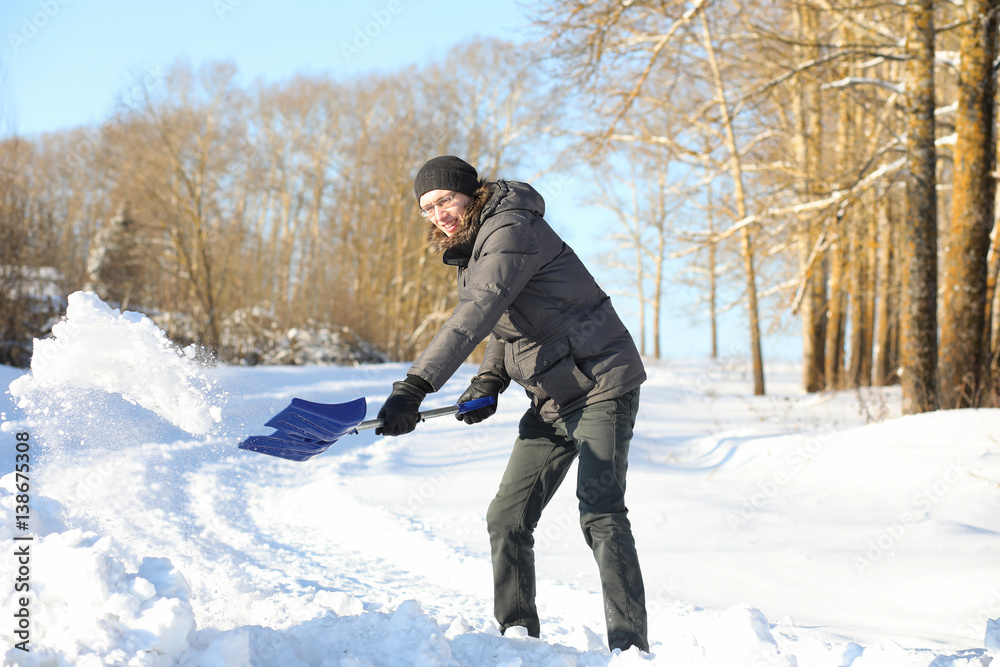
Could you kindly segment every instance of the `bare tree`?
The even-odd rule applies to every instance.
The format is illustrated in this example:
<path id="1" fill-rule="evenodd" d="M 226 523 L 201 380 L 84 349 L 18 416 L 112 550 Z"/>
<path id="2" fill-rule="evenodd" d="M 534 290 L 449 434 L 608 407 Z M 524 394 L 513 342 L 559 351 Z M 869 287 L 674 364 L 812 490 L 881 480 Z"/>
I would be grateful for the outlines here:
<path id="1" fill-rule="evenodd" d="M 58 257 L 53 243 L 58 232 L 57 223 L 45 200 L 43 183 L 34 180 L 30 164 L 38 158 L 34 145 L 17 137 L 0 140 L 0 237 L 4 241 L 0 245 L 0 363 L 26 368 L 31 358 L 31 339 L 43 335 L 45 322 L 59 311 L 62 301 L 51 292 L 59 287 L 61 277 L 54 266 Z"/>
<path id="2" fill-rule="evenodd" d="M 219 347 L 224 293 L 229 287 L 224 279 L 230 262 L 238 258 L 228 251 L 225 203 L 222 198 L 223 176 L 241 152 L 243 118 L 239 110 L 245 99 L 236 85 L 234 67 L 216 63 L 196 72 L 181 64 L 168 73 L 164 88 L 145 87 L 143 106 L 123 116 L 109 132 L 117 154 L 113 160 L 119 167 L 118 179 L 134 181 L 139 195 L 131 197 L 137 217 L 158 231 L 165 252 L 162 259 L 180 293 L 173 298 L 197 303 L 194 332 L 205 346 L 213 350 Z M 170 309 L 177 313 L 179 304 L 175 301 Z"/>
<path id="3" fill-rule="evenodd" d="M 638 142 L 682 155 L 706 172 L 704 184 L 723 179 L 731 204 L 732 225 L 698 244 L 702 247 L 733 235 L 740 239 L 749 348 L 753 362 L 754 394 L 765 393 L 753 231 L 758 230 L 761 218 L 752 214 L 744 167 L 747 152 L 755 148 L 759 140 L 756 136 L 742 145 L 733 109 L 745 107 L 746 97 L 733 104 L 726 96 L 738 86 L 728 79 L 729 71 L 719 60 L 716 39 L 705 13 L 709 2 L 696 2 L 687 8 L 623 4 L 593 3 L 588 5 L 567 1 L 549 3 L 540 13 L 539 23 L 548 30 L 553 51 L 563 64 L 563 72 L 597 101 L 599 119 L 585 135 L 590 147 L 597 152 L 615 143 Z M 684 118 L 693 136 L 681 137 L 629 120 L 648 112 L 652 107 Z M 684 144 L 709 136 L 712 147 L 705 153 Z M 718 21 L 739 23 L 738 8 Z M 734 61 L 736 72 L 743 64 Z"/>
<path id="4" fill-rule="evenodd" d="M 901 342 L 900 358 L 902 370 L 903 410 L 908 414 L 934 410 L 938 407 L 937 383 L 937 220 L 935 122 L 935 51 L 934 0 L 920 0 L 906 5 L 908 28 L 906 38 L 907 64 L 905 74 L 907 101 L 908 210 L 902 236 L 902 245 L 905 281 L 902 295 Z"/>
<path id="5" fill-rule="evenodd" d="M 988 253 L 995 216 L 996 119 L 995 114 L 996 95 L 997 15 L 1000 5 L 997 0 L 971 0 L 960 7 L 963 17 L 954 156 L 954 173 L 951 200 L 951 227 L 948 233 L 942 265 L 942 310 L 939 367 L 941 408 L 980 406 L 988 389 L 985 353 L 989 348 L 988 329 L 986 320 L 987 304 Z"/>
<path id="6" fill-rule="evenodd" d="M 707 18 L 703 12 L 700 16 L 702 28 L 703 44 L 710 67 L 723 130 L 725 134 L 725 143 L 729 152 L 729 164 L 734 190 L 734 200 L 736 207 L 736 219 L 740 221 L 741 226 L 740 233 L 742 256 L 745 271 L 747 308 L 749 321 L 750 345 L 753 369 L 755 395 L 765 395 L 764 371 L 762 353 L 756 272 L 754 262 L 754 251 L 750 224 L 746 224 L 749 218 L 746 193 L 744 188 L 743 169 L 732 118 L 726 97 L 726 88 L 718 62 Z"/>
<path id="7" fill-rule="evenodd" d="M 821 242 L 821 221 L 813 212 L 800 215 L 799 253 L 802 290 L 800 313 L 802 329 L 803 388 L 809 392 L 819 391 L 825 387 L 826 286 L 823 254 L 817 251 Z M 794 119 L 793 144 L 799 176 L 797 187 L 799 200 L 804 202 L 816 199 L 820 196 L 819 171 L 823 124 L 820 83 L 818 78 L 804 71 L 796 73 L 792 80 L 792 111 Z M 797 38 L 793 51 L 796 62 L 816 62 L 820 59 L 818 10 L 802 2 L 794 10 Z"/>
<path id="8" fill-rule="evenodd" d="M 610 253 L 609 265 L 632 275 L 627 292 L 637 301 L 639 326 L 638 341 L 641 353 L 646 355 L 646 342 L 648 337 L 652 342 L 652 356 L 660 359 L 662 354 L 661 316 L 663 311 L 665 267 L 672 228 L 671 219 L 677 207 L 667 178 L 670 166 L 669 154 L 637 144 L 617 150 L 611 161 L 602 161 L 593 167 L 598 180 L 601 184 L 601 194 L 596 204 L 608 208 L 619 224 L 618 231 L 609 236 L 616 244 L 616 251 Z M 623 158 L 628 168 L 622 168 L 620 177 L 612 164 Z M 647 337 L 647 321 L 651 330 Z"/>
<path id="9" fill-rule="evenodd" d="M 897 216 L 891 209 L 894 205 L 895 196 L 893 186 L 889 184 L 879 190 L 876 212 L 877 237 L 876 242 L 876 311 L 875 318 L 876 327 L 875 336 L 872 385 L 877 386 L 886 386 L 898 380 L 895 371 L 897 363 L 896 334 L 898 330 L 898 287 L 899 280 L 898 261 L 894 261 L 895 238 L 898 234 Z"/>

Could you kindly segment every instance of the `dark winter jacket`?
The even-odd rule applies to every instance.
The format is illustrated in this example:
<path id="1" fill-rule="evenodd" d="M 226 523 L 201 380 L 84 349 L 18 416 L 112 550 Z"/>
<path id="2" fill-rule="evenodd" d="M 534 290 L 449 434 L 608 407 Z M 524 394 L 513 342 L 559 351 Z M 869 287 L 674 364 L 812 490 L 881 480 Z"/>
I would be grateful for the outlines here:
<path id="1" fill-rule="evenodd" d="M 502 181 L 485 184 L 467 208 L 465 228 L 453 237 L 431 237 L 444 251 L 444 262 L 458 267 L 458 306 L 408 372 L 426 380 L 436 391 L 448 380 L 480 342 L 490 336 L 480 372 L 493 372 L 508 382 L 513 380 L 525 388 L 538 415 L 548 422 L 595 402 L 615 398 L 642 384 L 646 373 L 633 340 L 611 303 L 576 254 L 545 222 L 543 197 L 526 183 Z"/>

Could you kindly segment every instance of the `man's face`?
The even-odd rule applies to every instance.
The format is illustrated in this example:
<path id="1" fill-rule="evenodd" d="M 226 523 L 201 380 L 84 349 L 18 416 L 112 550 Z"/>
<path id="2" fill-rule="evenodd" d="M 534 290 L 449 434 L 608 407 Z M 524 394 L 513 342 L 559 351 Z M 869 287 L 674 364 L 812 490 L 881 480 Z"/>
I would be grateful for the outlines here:
<path id="1" fill-rule="evenodd" d="M 422 214 L 429 219 L 444 233 L 449 237 L 455 234 L 460 228 L 461 219 L 471 199 L 469 196 L 449 190 L 438 190 L 429 191 L 420 197 L 419 204 Z"/>

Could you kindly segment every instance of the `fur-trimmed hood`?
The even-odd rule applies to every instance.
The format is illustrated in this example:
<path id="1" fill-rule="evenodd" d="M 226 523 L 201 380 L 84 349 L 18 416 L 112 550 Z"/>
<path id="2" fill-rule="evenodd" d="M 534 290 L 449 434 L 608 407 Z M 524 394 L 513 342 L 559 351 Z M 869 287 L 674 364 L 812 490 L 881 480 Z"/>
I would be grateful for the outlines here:
<path id="1" fill-rule="evenodd" d="M 428 231 L 428 241 L 432 248 L 442 252 L 448 249 L 471 243 L 475 238 L 481 224 L 481 215 L 492 193 L 489 183 L 481 181 L 479 186 L 466 209 L 461 219 L 460 227 L 457 233 L 450 237 L 445 234 L 434 222 L 430 220 L 430 227 Z"/>
<path id="2" fill-rule="evenodd" d="M 450 238 L 431 221 L 428 233 L 428 242 L 433 249 L 446 253 L 445 258 L 446 263 L 451 263 L 448 258 L 471 254 L 477 236 L 485 220 L 496 214 L 506 211 L 526 210 L 540 217 L 544 216 L 545 206 L 543 197 L 529 184 L 511 181 L 500 180 L 493 182 L 481 182 L 471 201 L 462 217 L 459 231 Z"/>

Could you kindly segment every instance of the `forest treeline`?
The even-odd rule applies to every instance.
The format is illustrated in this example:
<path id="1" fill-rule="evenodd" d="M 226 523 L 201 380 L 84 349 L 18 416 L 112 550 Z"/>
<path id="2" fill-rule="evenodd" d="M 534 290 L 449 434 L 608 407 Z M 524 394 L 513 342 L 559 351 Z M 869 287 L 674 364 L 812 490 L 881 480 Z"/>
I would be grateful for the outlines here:
<path id="1" fill-rule="evenodd" d="M 612 259 L 627 275 L 640 309 L 638 337 L 646 354 L 662 355 L 660 322 L 676 280 L 701 292 L 716 354 L 718 314 L 736 307 L 745 323 L 740 351 L 754 360 L 754 393 L 765 393 L 761 341 L 768 323 L 790 314 L 801 324 L 804 387 L 810 392 L 901 382 L 906 412 L 996 403 L 1000 378 L 996 188 L 997 0 L 874 2 L 819 0 L 711 0 L 644 2 L 549 0 L 530 9 L 539 39 L 530 45 L 478 40 L 460 46 L 442 63 L 344 80 L 305 74 L 282 82 L 241 85 L 234 67 L 220 62 L 196 69 L 182 63 L 136 82 L 104 124 L 34 137 L 7 137 L 0 146 L 0 218 L 4 236 L 0 338 L 12 340 L 28 325 L 20 299 L 38 267 L 57 267 L 62 291 L 90 286 L 111 302 L 153 313 L 173 337 L 198 341 L 227 361 L 239 360 L 296 326 L 344 326 L 397 360 L 417 353 L 453 307 L 453 276 L 424 245 L 426 224 L 415 215 L 412 174 L 430 155 L 463 155 L 486 176 L 524 174 L 524 165 L 578 170 L 590 187 L 593 206 L 605 206 L 615 242 Z"/>
<path id="2" fill-rule="evenodd" d="M 613 201 L 621 223 L 620 243 L 633 250 L 634 281 L 658 323 L 665 261 L 688 256 L 690 281 L 702 290 L 713 327 L 718 311 L 738 304 L 746 314 L 745 355 L 754 359 L 754 393 L 763 394 L 762 311 L 793 313 L 801 325 L 804 387 L 808 392 L 901 382 L 906 412 L 997 403 L 1000 314 L 997 300 L 996 155 L 997 0 L 875 2 L 848 0 L 762 0 L 666 2 L 587 2 L 561 0 L 545 3 L 537 19 L 556 70 L 591 99 L 596 121 L 586 126 L 587 155 L 596 161 L 614 154 L 631 191 Z M 736 282 L 742 287 L 736 296 L 725 294 Z"/>
<path id="3" fill-rule="evenodd" d="M 276 83 L 242 85 L 232 64 L 214 62 L 198 69 L 181 61 L 165 71 L 141 76 L 121 97 L 112 116 L 98 128 L 84 127 L 34 138 L 9 138 L 0 146 L 2 214 L 5 242 L 0 266 L 58 266 L 63 293 L 87 287 L 114 305 L 147 313 L 177 341 L 195 341 L 226 361 L 257 361 L 291 329 L 350 330 L 351 337 L 373 344 L 390 358 L 405 359 L 418 352 L 453 306 L 454 274 L 426 249 L 427 222 L 418 216 L 412 186 L 415 170 L 430 156 L 451 152 L 463 154 L 487 175 L 512 166 L 549 119 L 542 78 L 525 70 L 524 50 L 496 41 L 460 46 L 447 58 L 452 67 L 431 66 L 337 82 L 327 75 L 304 75 Z M 17 338 L 24 306 L 13 304 L 4 310 L 5 339 Z M 488 92 L 465 85 L 486 70 L 493 72 Z M 34 273 L 10 271 L 7 279 L 35 283 Z"/>

